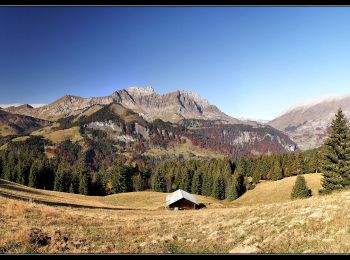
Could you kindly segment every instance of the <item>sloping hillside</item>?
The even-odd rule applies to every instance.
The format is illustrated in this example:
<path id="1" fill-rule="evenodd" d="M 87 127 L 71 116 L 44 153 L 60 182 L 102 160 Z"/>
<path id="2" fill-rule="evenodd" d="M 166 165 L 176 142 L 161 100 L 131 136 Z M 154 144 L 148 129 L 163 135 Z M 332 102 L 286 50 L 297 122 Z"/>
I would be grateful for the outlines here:
<path id="1" fill-rule="evenodd" d="M 332 120 L 339 107 L 342 109 L 346 116 L 350 116 L 350 95 L 348 94 L 343 96 L 338 96 L 334 95 L 320 99 L 316 99 L 311 102 L 291 108 L 279 116 L 268 123 L 270 125 L 286 133 L 293 141 L 297 143 L 299 148 L 303 150 L 313 149 L 322 145 L 326 138 L 328 129 Z"/>
<path id="2" fill-rule="evenodd" d="M 33 117 L 16 114 L 10 113 L 3 110 L 0 110 L 0 137 L 2 136 L 13 135 L 19 134 L 28 133 L 37 129 L 48 125 L 49 123 L 48 121 L 39 119 Z"/>
<path id="3" fill-rule="evenodd" d="M 243 206 L 274 203 L 286 202 L 291 200 L 291 192 L 295 183 L 297 176 L 288 177 L 277 181 L 264 181 L 260 183 L 252 190 L 248 191 L 239 198 L 232 203 L 238 206 Z M 304 176 L 309 189 L 312 191 L 312 196 L 318 196 L 321 188 L 321 183 L 322 175 L 320 174 L 315 173 L 311 174 L 306 174 L 302 176 Z"/>
<path id="4" fill-rule="evenodd" d="M 350 191 L 343 191 L 331 195 L 315 197 L 288 202 L 231 208 L 222 208 L 186 211 L 150 210 L 105 210 L 101 209 L 57 207 L 19 201 L 0 197 L 0 228 L 2 232 L 0 238 L 0 252 L 15 253 L 170 253 L 350 253 L 350 235 L 348 229 L 350 222 L 348 217 L 350 213 Z"/>
<path id="5" fill-rule="evenodd" d="M 27 201 L 33 201 L 38 203 L 56 206 L 60 206 L 97 209 L 109 209 L 113 210 L 120 209 L 143 209 L 147 210 L 164 209 L 165 205 L 165 200 L 167 193 L 154 192 L 150 191 L 136 192 L 117 194 L 102 197 L 100 196 L 89 196 L 60 192 L 36 189 L 15 183 L 0 179 L 0 196 Z M 216 208 L 229 206 L 229 203 L 225 201 L 220 201 L 213 198 L 202 196 L 196 196 L 198 203 L 203 203 L 208 208 Z"/>

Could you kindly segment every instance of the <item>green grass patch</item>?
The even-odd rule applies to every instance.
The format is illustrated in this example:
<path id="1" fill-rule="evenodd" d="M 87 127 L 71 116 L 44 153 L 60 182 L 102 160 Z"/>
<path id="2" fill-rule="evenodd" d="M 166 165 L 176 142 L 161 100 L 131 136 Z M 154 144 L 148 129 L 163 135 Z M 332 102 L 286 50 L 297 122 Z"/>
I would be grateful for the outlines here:
<path id="1" fill-rule="evenodd" d="M 0 148 L 0 150 L 7 150 L 8 146 L 7 142 L 6 144 L 2 145 Z"/>
<path id="2" fill-rule="evenodd" d="M 30 137 L 28 136 L 19 136 L 21 137 L 17 137 L 11 140 L 13 142 L 20 142 L 25 141 Z"/>

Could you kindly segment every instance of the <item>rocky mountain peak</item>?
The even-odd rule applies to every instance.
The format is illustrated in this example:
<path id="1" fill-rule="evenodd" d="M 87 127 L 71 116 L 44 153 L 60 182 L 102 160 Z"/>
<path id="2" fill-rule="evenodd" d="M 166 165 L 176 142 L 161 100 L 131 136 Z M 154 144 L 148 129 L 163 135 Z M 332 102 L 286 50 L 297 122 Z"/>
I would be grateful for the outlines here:
<path id="1" fill-rule="evenodd" d="M 141 87 L 133 86 L 115 92 L 109 96 L 101 97 L 82 98 L 78 96 L 66 95 L 52 103 L 39 108 L 29 109 L 30 108 L 12 109 L 11 112 L 23 114 L 54 121 L 60 118 L 78 114 L 94 105 L 106 105 L 112 103 L 120 103 L 125 107 L 143 116 L 146 120 L 151 122 L 156 119 L 161 119 L 165 121 L 175 122 L 187 118 L 213 120 L 223 120 L 228 123 L 242 123 L 241 121 L 231 117 L 222 112 L 215 106 L 209 103 L 209 101 L 194 92 L 190 91 L 180 90 L 160 95 L 151 86 Z"/>
<path id="2" fill-rule="evenodd" d="M 190 99 L 197 103 L 197 104 L 205 107 L 210 105 L 209 101 L 199 95 L 198 93 L 190 91 L 180 90 L 176 92 L 178 93 L 178 94 L 183 96 L 184 97 L 188 99 Z"/>
<path id="3" fill-rule="evenodd" d="M 25 109 L 23 108 L 29 109 L 33 109 L 34 107 L 28 104 L 24 104 L 16 108 L 22 108 Z"/>
<path id="4" fill-rule="evenodd" d="M 149 86 L 143 87 L 139 87 L 133 86 L 125 89 L 130 95 L 135 96 L 133 95 L 140 96 L 144 96 L 151 95 L 156 93 L 153 88 L 154 87 Z"/>

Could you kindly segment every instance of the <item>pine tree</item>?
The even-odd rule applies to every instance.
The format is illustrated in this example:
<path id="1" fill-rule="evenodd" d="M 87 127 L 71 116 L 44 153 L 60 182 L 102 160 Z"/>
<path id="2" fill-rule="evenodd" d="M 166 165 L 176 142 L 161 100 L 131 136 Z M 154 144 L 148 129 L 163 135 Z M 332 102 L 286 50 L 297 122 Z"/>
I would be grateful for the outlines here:
<path id="1" fill-rule="evenodd" d="M 0 159 L 0 178 L 3 178 L 3 156 L 1 156 Z"/>
<path id="2" fill-rule="evenodd" d="M 55 191 L 68 192 L 71 184 L 72 175 L 71 174 L 71 169 L 69 165 L 65 162 L 58 164 L 58 168 L 55 176 L 54 185 L 54 189 Z"/>
<path id="3" fill-rule="evenodd" d="M 133 191 L 142 191 L 142 177 L 140 173 L 138 174 L 132 178 L 133 186 Z"/>
<path id="4" fill-rule="evenodd" d="M 342 189 L 350 185 L 350 133 L 348 125 L 348 121 L 343 113 L 341 109 L 339 109 L 333 120 L 331 124 L 330 131 L 329 135 L 323 147 L 323 152 L 321 161 L 323 174 L 322 185 L 323 188 L 322 193 L 328 193 L 334 190 Z"/>
<path id="5" fill-rule="evenodd" d="M 295 175 L 299 175 L 307 173 L 306 172 L 304 159 L 302 153 L 298 153 L 295 158 L 293 165 L 293 171 L 295 171 L 291 174 Z"/>
<path id="6" fill-rule="evenodd" d="M 30 172 L 30 169 L 33 163 L 31 159 L 24 157 L 25 158 L 21 158 L 17 165 L 18 168 L 17 173 L 17 183 L 19 183 L 23 185 L 28 185 Z"/>
<path id="7" fill-rule="evenodd" d="M 262 175 L 263 169 L 263 162 L 262 158 L 260 158 L 258 163 L 257 163 L 253 173 L 252 178 L 253 183 L 259 183 L 260 180 Z"/>
<path id="8" fill-rule="evenodd" d="M 105 183 L 103 179 L 103 175 L 99 172 L 100 173 L 97 173 L 95 182 L 93 184 L 93 191 L 94 195 L 103 196 L 107 195 L 106 194 L 106 192 Z"/>
<path id="9" fill-rule="evenodd" d="M 41 182 L 43 171 L 43 164 L 41 159 L 36 159 L 33 163 L 30 169 L 29 180 L 28 186 L 35 188 L 40 188 L 42 187 Z"/>
<path id="10" fill-rule="evenodd" d="M 90 174 L 89 169 L 83 158 L 81 158 L 77 161 L 76 161 L 72 167 L 72 174 L 71 181 L 72 191 L 75 193 L 79 193 L 85 195 L 90 195 L 91 189 L 91 178 Z"/>
<path id="11" fill-rule="evenodd" d="M 233 175 L 230 180 L 229 185 L 227 197 L 228 200 L 231 201 L 236 199 L 242 195 L 245 191 L 244 182 L 244 176 L 239 173 Z"/>
<path id="12" fill-rule="evenodd" d="M 278 159 L 276 159 L 273 167 L 272 175 L 271 177 L 273 181 L 274 179 L 274 181 L 282 179 L 283 177 L 282 169 L 280 163 Z"/>
<path id="13" fill-rule="evenodd" d="M 188 191 L 186 192 L 191 192 L 191 186 L 192 180 L 191 171 L 187 169 L 186 168 L 185 166 L 183 170 L 182 179 L 180 184 L 180 188 L 183 190 Z"/>
<path id="14" fill-rule="evenodd" d="M 203 173 L 202 188 L 202 195 L 207 196 L 211 196 L 213 185 L 213 174 L 211 172 L 207 171 Z"/>
<path id="15" fill-rule="evenodd" d="M 213 190 L 211 196 L 217 199 L 219 199 L 221 200 L 225 198 L 225 184 L 224 180 L 221 175 L 218 175 L 214 180 L 213 186 Z"/>
<path id="16" fill-rule="evenodd" d="M 49 159 L 48 160 L 46 156 L 45 155 L 42 161 L 43 166 L 42 183 L 43 188 L 49 190 L 53 190 L 54 186 L 55 174 L 55 172 L 53 168 L 53 165 Z"/>
<path id="17" fill-rule="evenodd" d="M 3 172 L 4 179 L 11 181 L 15 181 L 15 172 L 14 170 L 16 166 L 16 162 L 17 164 L 15 153 L 12 151 L 11 151 L 7 153 L 7 156 L 5 156 Z"/>
<path id="18" fill-rule="evenodd" d="M 165 192 L 166 190 L 165 180 L 162 173 L 161 174 L 160 170 L 156 170 L 153 176 L 152 181 L 152 189 L 155 191 L 161 192 Z"/>
<path id="19" fill-rule="evenodd" d="M 193 176 L 192 183 L 191 191 L 194 195 L 195 194 L 201 195 L 202 193 L 202 173 L 198 170 L 196 170 Z"/>
<path id="20" fill-rule="evenodd" d="M 127 192 L 128 190 L 128 179 L 127 173 L 128 175 L 127 167 L 125 167 L 120 161 L 116 162 L 112 168 L 112 176 L 113 192 L 116 193 L 120 193 Z"/>
<path id="21" fill-rule="evenodd" d="M 77 194 L 81 192 L 79 190 L 80 184 L 80 176 L 73 172 L 71 179 L 70 191 L 68 192 L 73 193 Z"/>
<path id="22" fill-rule="evenodd" d="M 90 173 L 86 172 L 85 173 L 81 173 L 79 185 L 79 193 L 85 195 L 90 195 L 91 191 L 91 177 Z"/>
<path id="23" fill-rule="evenodd" d="M 75 193 L 74 190 L 73 184 L 72 182 L 69 188 L 69 193 Z"/>
<path id="24" fill-rule="evenodd" d="M 294 186 L 291 194 L 291 198 L 294 199 L 302 198 L 306 198 L 311 196 L 311 194 L 306 184 L 306 182 L 304 176 L 300 175 L 298 175 Z"/>

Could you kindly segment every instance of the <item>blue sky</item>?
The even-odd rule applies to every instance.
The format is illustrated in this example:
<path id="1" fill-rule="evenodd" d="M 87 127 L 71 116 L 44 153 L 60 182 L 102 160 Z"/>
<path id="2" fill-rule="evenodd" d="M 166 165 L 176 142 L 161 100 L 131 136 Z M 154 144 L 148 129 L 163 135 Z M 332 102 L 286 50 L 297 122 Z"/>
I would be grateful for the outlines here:
<path id="1" fill-rule="evenodd" d="M 165 93 L 179 89 L 196 91 L 231 116 L 259 119 L 271 119 L 293 104 L 319 97 L 328 93 L 345 94 L 350 92 L 350 7 L 159 7 L 0 7 L 0 103 L 50 103 L 66 93 L 86 97 L 108 95 L 117 90 L 130 86 L 153 86 L 158 93 Z"/>

